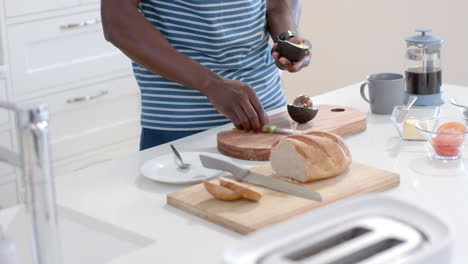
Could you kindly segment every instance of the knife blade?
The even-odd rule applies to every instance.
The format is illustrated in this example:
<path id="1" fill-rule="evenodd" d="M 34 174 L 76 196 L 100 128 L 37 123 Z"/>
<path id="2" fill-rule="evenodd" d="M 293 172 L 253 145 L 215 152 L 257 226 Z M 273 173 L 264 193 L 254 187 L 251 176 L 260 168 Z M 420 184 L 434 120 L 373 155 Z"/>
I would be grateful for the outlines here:
<path id="1" fill-rule="evenodd" d="M 274 125 L 270 125 L 266 127 L 266 131 L 264 132 L 272 133 L 276 133 L 290 135 L 299 135 L 307 133 L 304 131 L 292 129 L 282 128 L 280 128 Z"/>
<path id="2" fill-rule="evenodd" d="M 200 159 L 203 166 L 207 168 L 230 172 L 235 179 L 264 187 L 278 191 L 296 196 L 320 202 L 322 201 L 321 194 L 317 192 L 302 186 L 301 186 L 268 176 L 261 175 L 251 171 L 250 169 L 241 165 L 235 163 L 231 160 L 223 157 L 200 154 Z"/>

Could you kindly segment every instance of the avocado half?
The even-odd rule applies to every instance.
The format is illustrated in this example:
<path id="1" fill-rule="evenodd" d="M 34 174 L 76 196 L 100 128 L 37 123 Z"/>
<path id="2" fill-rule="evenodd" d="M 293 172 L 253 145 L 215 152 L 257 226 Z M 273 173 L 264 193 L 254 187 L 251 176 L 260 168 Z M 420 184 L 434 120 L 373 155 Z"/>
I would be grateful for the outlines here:
<path id="1" fill-rule="evenodd" d="M 310 48 L 309 46 L 303 43 L 298 44 L 285 40 L 278 40 L 277 45 L 277 51 L 279 52 L 280 56 L 285 57 L 291 61 L 292 62 L 297 62 L 301 60 L 305 57 L 306 53 Z"/>
<path id="2" fill-rule="evenodd" d="M 319 110 L 320 109 L 314 108 L 308 108 L 297 106 L 290 104 L 287 107 L 288 113 L 291 118 L 295 121 L 301 124 L 306 123 L 310 121 L 315 118 Z"/>

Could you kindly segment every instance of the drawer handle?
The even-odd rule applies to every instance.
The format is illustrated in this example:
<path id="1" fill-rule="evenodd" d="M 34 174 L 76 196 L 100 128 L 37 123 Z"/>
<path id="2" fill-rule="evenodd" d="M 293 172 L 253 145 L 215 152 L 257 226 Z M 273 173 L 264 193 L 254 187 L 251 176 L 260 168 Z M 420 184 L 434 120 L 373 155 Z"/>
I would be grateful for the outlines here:
<path id="1" fill-rule="evenodd" d="M 94 18 L 96 19 L 91 19 L 83 21 L 78 23 L 73 23 L 59 26 L 61 30 L 66 30 L 80 28 L 88 26 L 93 25 L 99 24 L 101 22 L 100 19 Z"/>
<path id="2" fill-rule="evenodd" d="M 91 95 L 79 97 L 68 99 L 67 98 L 67 103 L 70 104 L 82 102 L 84 102 L 96 99 L 104 96 L 108 94 L 108 91 L 106 90 L 101 90 L 95 95 Z"/>

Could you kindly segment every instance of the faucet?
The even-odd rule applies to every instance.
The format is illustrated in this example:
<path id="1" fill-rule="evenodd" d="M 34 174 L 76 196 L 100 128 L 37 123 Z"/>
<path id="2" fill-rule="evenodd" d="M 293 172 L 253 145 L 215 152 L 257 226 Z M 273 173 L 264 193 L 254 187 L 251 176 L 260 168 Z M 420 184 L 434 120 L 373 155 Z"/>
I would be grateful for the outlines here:
<path id="1" fill-rule="evenodd" d="M 0 161 L 8 163 L 18 168 L 21 172 L 21 176 L 19 180 L 19 193 L 20 201 L 25 204 L 26 217 L 31 231 L 32 252 L 34 264 L 62 264 L 61 247 L 58 226 L 58 221 L 55 194 L 54 180 L 51 169 L 51 161 L 49 141 L 48 136 L 49 114 L 47 105 L 43 104 L 36 106 L 31 106 L 21 107 L 13 103 L 0 101 L 0 107 L 13 112 L 15 116 L 15 120 L 18 138 L 18 153 L 13 152 L 3 147 L 0 147 Z"/>

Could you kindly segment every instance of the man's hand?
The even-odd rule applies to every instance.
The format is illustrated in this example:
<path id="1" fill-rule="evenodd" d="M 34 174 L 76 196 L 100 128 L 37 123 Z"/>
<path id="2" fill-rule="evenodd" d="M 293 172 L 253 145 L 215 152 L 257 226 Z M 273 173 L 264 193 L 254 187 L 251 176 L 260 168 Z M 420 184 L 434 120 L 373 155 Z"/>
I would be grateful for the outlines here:
<path id="1" fill-rule="evenodd" d="M 240 81 L 237 81 L 224 78 L 221 78 L 213 83 L 209 93 L 207 93 L 208 98 L 217 110 L 231 120 L 238 129 L 241 129 L 257 131 L 261 129 L 269 122 L 269 118 L 264 111 L 255 92 L 252 87 L 247 84 Z"/>
<path id="2" fill-rule="evenodd" d="M 309 50 L 306 52 L 306 56 L 300 61 L 294 63 L 292 62 L 288 59 L 284 57 L 281 57 L 277 50 L 277 44 L 275 43 L 272 49 L 272 55 L 275 59 L 275 63 L 279 69 L 284 70 L 286 70 L 290 72 L 297 72 L 301 70 L 302 68 L 306 67 L 310 64 L 311 56 L 311 43 L 307 39 L 299 37 L 292 37 L 287 40 L 289 41 L 297 44 L 304 43 L 309 46 Z"/>

